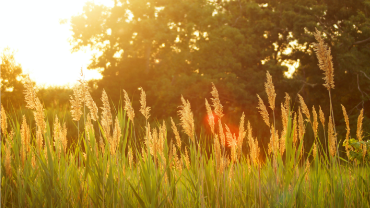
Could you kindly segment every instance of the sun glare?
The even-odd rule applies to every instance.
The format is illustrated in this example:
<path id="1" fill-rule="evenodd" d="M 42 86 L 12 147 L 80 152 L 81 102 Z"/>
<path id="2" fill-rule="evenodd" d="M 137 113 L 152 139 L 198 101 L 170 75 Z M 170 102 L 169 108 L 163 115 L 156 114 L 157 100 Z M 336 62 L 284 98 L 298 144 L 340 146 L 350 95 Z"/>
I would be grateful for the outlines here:
<path id="1" fill-rule="evenodd" d="M 86 69 L 94 52 L 87 48 L 83 51 L 71 53 L 71 46 L 68 41 L 71 37 L 70 25 L 69 20 L 71 16 L 81 13 L 87 0 L 70 0 L 58 1 L 38 0 L 34 1 L 20 0 L 14 0 L 10 1 L 0 1 L 0 7 L 2 10 L 0 13 L 0 27 L 4 29 L 0 36 L 0 51 L 7 47 L 15 51 L 15 58 L 17 63 L 21 64 L 24 73 L 29 74 L 32 80 L 36 81 L 37 85 L 71 85 L 77 82 L 81 68 Z M 95 70 L 85 70 L 86 80 L 93 79 L 98 79 L 102 76 Z M 101 1 L 91 1 L 97 4 L 103 4 L 107 6 L 112 6 L 113 1 L 107 0 Z M 67 20 L 65 24 L 59 24 L 63 20 Z"/>

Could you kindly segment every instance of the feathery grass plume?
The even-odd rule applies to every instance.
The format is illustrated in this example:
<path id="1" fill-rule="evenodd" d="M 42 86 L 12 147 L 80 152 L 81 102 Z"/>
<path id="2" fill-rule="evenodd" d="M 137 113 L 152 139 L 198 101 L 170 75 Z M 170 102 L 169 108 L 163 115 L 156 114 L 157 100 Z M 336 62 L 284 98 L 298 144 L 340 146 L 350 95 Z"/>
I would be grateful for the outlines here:
<path id="1" fill-rule="evenodd" d="M 207 109 L 208 120 L 207 118 L 209 125 L 210 125 L 212 134 L 214 134 L 214 129 L 215 123 L 214 118 L 211 107 L 210 106 L 207 100 L 208 99 L 205 99 L 206 111 Z"/>
<path id="2" fill-rule="evenodd" d="M 272 124 L 271 126 L 271 132 L 270 143 L 268 145 L 268 153 L 271 154 L 271 153 L 276 156 L 279 150 L 280 150 L 279 143 L 279 136 L 278 132 Z"/>
<path id="3" fill-rule="evenodd" d="M 343 146 L 345 146 L 346 154 L 349 159 L 350 157 L 350 151 L 352 147 L 349 144 L 350 131 L 349 120 L 345 107 L 341 104 L 342 109 L 344 117 L 344 118 L 346 125 L 346 138 L 343 143 Z"/>
<path id="4" fill-rule="evenodd" d="M 61 136 L 61 138 L 60 138 L 64 154 L 66 154 L 67 150 L 67 131 L 66 124 L 64 121 L 63 127 L 61 133 L 62 131 Z"/>
<path id="5" fill-rule="evenodd" d="M 240 121 L 239 128 L 239 132 L 237 140 L 238 151 L 241 157 L 242 152 L 242 148 L 244 139 L 246 135 L 246 132 L 244 128 L 244 121 L 245 115 L 243 111 Z"/>
<path id="6" fill-rule="evenodd" d="M 265 90 L 268 96 L 268 101 L 270 105 L 270 109 L 271 108 L 273 112 L 275 108 L 275 101 L 276 95 L 274 87 L 272 80 L 272 77 L 268 71 L 266 73 L 267 80 L 264 85 L 265 86 Z"/>
<path id="7" fill-rule="evenodd" d="M 35 103 L 36 109 L 34 112 L 35 122 L 37 127 L 36 136 L 36 144 L 39 151 L 41 151 L 43 144 L 43 134 L 46 133 L 46 124 L 44 118 L 44 110 L 43 106 L 40 101 L 39 98 L 36 98 L 36 102 Z"/>
<path id="8" fill-rule="evenodd" d="M 288 93 L 285 93 L 285 99 L 284 106 L 287 111 L 291 110 L 290 109 L 290 101 L 291 99 Z"/>
<path id="9" fill-rule="evenodd" d="M 305 132 L 304 120 L 301 112 L 301 108 L 299 108 L 298 113 L 298 125 L 299 139 L 302 143 L 303 141 L 303 139 Z"/>
<path id="10" fill-rule="evenodd" d="M 175 135 L 176 143 L 177 146 L 180 151 L 181 149 L 181 139 L 178 131 L 176 125 L 173 120 L 171 116 L 171 127 Z"/>
<path id="11" fill-rule="evenodd" d="M 285 105 L 281 104 L 281 108 L 282 114 L 281 113 L 282 119 L 283 129 L 281 133 L 280 144 L 280 152 L 282 156 L 285 150 L 286 135 L 288 130 L 288 119 L 289 115 L 288 110 L 283 106 Z"/>
<path id="12" fill-rule="evenodd" d="M 294 113 L 293 126 L 293 143 L 294 147 L 296 147 L 298 139 L 298 131 L 296 130 L 298 130 L 297 126 L 298 128 L 297 117 L 297 113 Z"/>
<path id="13" fill-rule="evenodd" d="M 308 108 L 304 101 L 303 97 L 299 94 L 298 95 L 301 106 L 301 108 L 304 115 L 305 113 L 306 118 L 308 119 L 306 119 L 309 123 L 310 121 L 310 113 Z"/>
<path id="14" fill-rule="evenodd" d="M 83 114 L 81 109 L 83 100 L 84 100 L 84 97 L 82 96 L 82 92 L 80 88 L 76 85 L 73 89 L 73 96 L 70 96 L 71 110 L 71 112 L 73 120 L 78 122 L 80 119 L 82 114 Z"/>
<path id="15" fill-rule="evenodd" d="M 155 161 L 156 161 L 157 157 L 157 152 L 158 144 L 157 146 L 158 140 L 158 134 L 156 129 L 154 127 L 152 133 L 149 137 L 149 141 L 150 143 L 148 144 L 149 148 L 149 151 L 152 156 L 153 156 Z"/>
<path id="16" fill-rule="evenodd" d="M 101 99 L 103 104 L 101 116 L 101 122 L 103 130 L 107 139 L 110 137 L 110 127 L 113 123 L 111 111 L 109 102 L 108 97 L 105 90 L 103 88 L 102 97 Z"/>
<path id="17" fill-rule="evenodd" d="M 190 138 L 192 142 L 195 142 L 194 135 L 194 123 L 193 114 L 191 111 L 190 101 L 184 99 L 182 95 L 181 96 L 181 100 L 183 105 L 179 106 L 180 110 L 178 112 L 183 130 Z"/>
<path id="18" fill-rule="evenodd" d="M 317 147 L 316 142 L 314 142 L 313 147 L 313 154 L 314 160 L 316 158 L 317 154 Z"/>
<path id="19" fill-rule="evenodd" d="M 259 101 L 257 109 L 259 109 L 259 111 L 264 121 L 269 128 L 270 126 L 269 119 L 269 115 L 265 105 L 264 104 L 263 100 L 262 100 L 258 94 L 257 95 Z"/>
<path id="20" fill-rule="evenodd" d="M 223 131 L 223 127 L 220 119 L 218 120 L 219 128 L 219 134 L 221 145 L 224 149 L 225 147 L 225 141 L 226 143 L 225 135 Z"/>
<path id="21" fill-rule="evenodd" d="M 177 168 L 178 166 L 180 161 L 179 160 L 177 156 L 177 153 L 175 144 L 172 144 L 172 158 L 173 156 L 172 163 L 172 168 L 175 169 L 179 169 Z"/>
<path id="22" fill-rule="evenodd" d="M 281 137 L 279 141 L 280 141 L 279 147 L 280 149 L 280 154 L 283 155 L 285 151 L 286 147 L 285 145 L 286 143 L 286 130 L 283 130 L 281 134 Z"/>
<path id="23" fill-rule="evenodd" d="M 325 117 L 323 112 L 321 108 L 321 106 L 319 106 L 319 115 L 320 121 L 322 124 L 325 129 Z"/>
<path id="24" fill-rule="evenodd" d="M 37 108 L 36 107 L 35 103 L 36 99 L 36 92 L 35 92 L 33 84 L 29 76 L 30 75 L 28 75 L 25 80 L 25 85 L 24 83 L 25 90 L 24 90 L 26 105 L 27 103 L 26 108 L 33 109 Z"/>
<path id="25" fill-rule="evenodd" d="M 313 119 L 312 128 L 313 126 L 314 137 L 317 138 L 318 124 L 318 118 L 317 113 L 313 105 L 312 107 Z"/>
<path id="26" fill-rule="evenodd" d="M 6 143 L 5 148 L 5 159 L 4 163 L 6 175 L 7 175 L 10 179 L 12 175 L 11 164 L 11 158 L 12 160 L 11 153 L 11 149 L 12 137 L 13 135 L 11 134 L 7 136 L 11 137 L 10 138 Z"/>
<path id="27" fill-rule="evenodd" d="M 358 117 L 357 125 L 357 129 L 356 134 L 358 141 L 362 141 L 363 137 L 363 132 L 362 127 L 363 117 L 364 119 L 363 114 L 363 109 L 362 109 Z"/>
<path id="28" fill-rule="evenodd" d="M 161 125 L 163 126 L 159 126 L 159 130 L 157 146 L 158 153 L 159 153 L 163 161 L 164 160 L 165 160 L 164 154 L 164 150 L 165 134 L 166 136 L 165 131 L 166 131 L 165 129 L 165 125 Z"/>
<path id="29" fill-rule="evenodd" d="M 141 87 L 140 90 L 141 88 L 140 102 L 141 106 L 140 111 L 146 119 L 147 121 L 150 116 L 150 112 L 149 114 L 150 108 L 151 107 L 147 107 L 146 104 L 146 96 L 145 92 Z"/>
<path id="30" fill-rule="evenodd" d="M 60 158 L 60 155 L 62 150 L 62 146 L 61 137 L 62 131 L 61 126 L 58 119 L 57 115 L 56 114 L 53 128 L 54 144 L 56 151 L 57 149 L 58 158 Z"/>
<path id="31" fill-rule="evenodd" d="M 222 106 L 220 101 L 218 92 L 213 82 L 212 83 L 212 87 L 211 96 L 212 94 L 213 98 L 211 98 L 213 104 L 212 106 L 214 107 L 214 111 L 215 113 L 219 118 L 220 119 L 222 118 L 224 114 L 223 113 L 223 106 Z"/>
<path id="32" fill-rule="evenodd" d="M 213 146 L 214 144 L 214 154 L 216 163 L 216 167 L 218 171 L 221 171 L 221 165 L 222 161 L 221 148 L 217 134 L 215 136 L 214 142 Z"/>
<path id="33" fill-rule="evenodd" d="M 186 167 L 189 171 L 190 167 L 190 161 L 188 152 L 186 148 L 185 149 L 184 159 Z"/>
<path id="34" fill-rule="evenodd" d="M 1 132 L 5 135 L 7 132 L 7 117 L 6 112 L 2 104 L 1 105 Z"/>
<path id="35" fill-rule="evenodd" d="M 22 164 L 23 166 L 26 158 L 26 156 L 30 149 L 30 133 L 29 126 L 27 124 L 25 115 L 23 115 L 23 117 L 21 127 L 21 156 Z"/>
<path id="36" fill-rule="evenodd" d="M 336 133 L 335 133 L 333 125 L 331 116 L 329 116 L 328 131 L 328 136 L 329 152 L 332 157 L 334 157 L 336 154 L 336 150 L 337 142 Z"/>
<path id="37" fill-rule="evenodd" d="M 289 116 L 288 114 L 288 110 L 282 103 L 281 106 L 281 113 L 282 111 L 281 115 L 282 117 L 283 131 L 284 129 L 287 130 L 288 126 L 288 120 Z"/>
<path id="38" fill-rule="evenodd" d="M 88 90 L 87 90 L 85 94 L 85 101 L 86 105 L 90 111 L 90 115 L 92 120 L 97 121 L 98 119 L 98 108 L 96 104 L 93 100 L 91 96 L 91 95 Z"/>
<path id="39" fill-rule="evenodd" d="M 249 120 L 247 125 L 248 137 L 248 142 L 250 150 L 250 157 L 254 165 L 258 165 L 258 159 L 260 150 L 258 145 L 258 141 L 256 137 L 255 141 L 252 136 L 252 130 Z"/>
<path id="40" fill-rule="evenodd" d="M 132 123 L 134 123 L 134 119 L 135 115 L 134 110 L 131 104 L 131 102 L 127 93 L 125 90 L 123 90 L 124 94 L 125 106 L 124 108 L 127 113 L 128 116 Z"/>
<path id="41" fill-rule="evenodd" d="M 166 124 L 164 119 L 160 130 L 162 131 L 164 137 L 166 137 L 167 133 Z"/>
<path id="42" fill-rule="evenodd" d="M 235 134 L 233 136 L 228 126 L 225 123 L 226 132 L 226 136 L 228 145 L 231 149 L 231 158 L 232 162 L 235 162 L 236 160 L 236 151 L 238 146 L 238 142 L 236 137 Z"/>
<path id="43" fill-rule="evenodd" d="M 316 33 L 314 33 L 315 39 L 319 42 L 314 45 L 314 50 L 316 53 L 319 63 L 319 68 L 323 71 L 325 76 L 323 79 L 325 80 L 325 84 L 324 85 L 328 90 L 333 89 L 334 89 L 334 70 L 332 61 L 331 50 L 324 42 L 324 41 L 321 36 L 321 32 L 316 28 Z"/>
<path id="44" fill-rule="evenodd" d="M 115 155 L 117 150 L 118 145 L 119 145 L 121 134 L 121 130 L 119 122 L 118 117 L 116 117 L 115 122 L 113 136 L 110 140 L 110 150 L 112 155 Z"/>

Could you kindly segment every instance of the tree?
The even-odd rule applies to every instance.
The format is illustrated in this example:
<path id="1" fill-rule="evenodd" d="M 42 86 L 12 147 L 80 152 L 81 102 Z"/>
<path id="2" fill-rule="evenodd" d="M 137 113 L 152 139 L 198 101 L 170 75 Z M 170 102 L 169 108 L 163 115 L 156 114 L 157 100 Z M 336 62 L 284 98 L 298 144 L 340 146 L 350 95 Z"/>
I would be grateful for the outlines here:
<path id="1" fill-rule="evenodd" d="M 346 106 L 355 114 L 356 107 L 365 107 L 370 95 L 368 84 L 370 80 L 369 57 L 370 30 L 368 13 L 369 3 L 365 0 L 346 1 L 318 0 L 297 1 L 293 0 L 214 1 L 198 0 L 189 1 L 155 0 L 148 1 L 136 0 L 131 2 L 117 1 L 113 9 L 88 3 L 84 8 L 84 13 L 71 19 L 74 49 L 78 50 L 82 47 L 89 46 L 101 50 L 102 56 L 94 57 L 89 69 L 101 69 L 103 79 L 91 84 L 100 90 L 104 87 L 113 99 L 119 99 L 122 88 L 126 89 L 131 96 L 139 96 L 138 88 L 143 87 L 147 92 L 149 103 L 152 107 L 154 117 L 166 117 L 176 113 L 180 94 L 191 101 L 195 115 L 204 116 L 204 97 L 210 97 L 211 86 L 210 82 L 214 82 L 219 91 L 221 99 L 225 107 L 225 120 L 234 120 L 230 115 L 240 115 L 244 111 L 248 120 L 260 120 L 256 109 L 257 103 L 256 93 L 260 94 L 262 98 L 266 98 L 263 85 L 267 70 L 272 75 L 277 94 L 277 103 L 281 102 L 286 91 L 295 99 L 297 93 L 301 94 L 309 106 L 320 104 L 328 113 L 328 95 L 323 85 L 322 74 L 313 50 L 315 28 L 325 33 L 324 38 L 332 50 L 335 72 L 336 88 L 333 93 L 335 118 L 342 118 L 340 103 Z M 295 63 L 299 61 L 299 65 L 290 79 L 285 76 L 287 62 Z M 268 136 L 268 132 L 262 124 L 256 134 Z M 139 107 L 138 99 L 133 99 L 135 108 Z"/>
<path id="2" fill-rule="evenodd" d="M 24 77 L 22 73 L 22 68 L 20 64 L 16 63 L 14 56 L 14 52 L 9 48 L 5 48 L 1 55 L 1 101 L 5 108 L 13 106 L 14 107 L 18 107 L 24 105 L 23 91 L 24 89 L 22 81 Z"/>

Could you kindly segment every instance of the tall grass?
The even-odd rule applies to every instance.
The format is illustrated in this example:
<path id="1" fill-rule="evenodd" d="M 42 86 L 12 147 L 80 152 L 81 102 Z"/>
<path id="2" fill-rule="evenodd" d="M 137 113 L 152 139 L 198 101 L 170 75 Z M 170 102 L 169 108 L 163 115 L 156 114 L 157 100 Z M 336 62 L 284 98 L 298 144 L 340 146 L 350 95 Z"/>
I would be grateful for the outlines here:
<path id="1" fill-rule="evenodd" d="M 45 112 L 40 105 L 31 102 L 38 99 L 29 85 L 27 101 L 36 106 L 30 105 L 23 120 L 19 116 L 11 117 L 1 108 L 1 203 L 2 207 L 370 207 L 370 169 L 367 162 L 369 142 L 362 141 L 361 119 L 359 118 L 357 141 L 348 134 L 344 143 L 336 141 L 335 125 L 332 110 L 328 120 L 320 109 L 318 118 L 315 108 L 311 113 L 301 96 L 299 109 L 293 112 L 289 95 L 281 105 L 282 128 L 279 133 L 275 126 L 275 99 L 276 95 L 271 76 L 267 74 L 266 90 L 273 115 L 269 115 L 263 100 L 258 96 L 260 103 L 259 108 L 271 135 L 269 149 L 261 149 L 249 123 L 244 121 L 243 113 L 238 132 L 233 132 L 223 121 L 223 107 L 219 98 L 216 86 L 212 86 L 212 108 L 206 99 L 207 116 L 212 134 L 202 133 L 196 135 L 193 116 L 190 103 L 182 96 L 179 114 L 180 124 L 165 121 L 150 125 L 150 108 L 146 106 L 145 91 L 141 90 L 141 112 L 145 118 L 145 123 L 135 122 L 134 110 L 125 91 L 125 106 L 115 106 L 116 113 L 112 113 L 107 95 L 103 93 L 103 115 L 98 119 L 96 106 L 90 98 L 83 81 L 75 89 L 72 103 L 73 107 L 72 117 L 79 129 L 74 135 L 68 135 L 78 142 L 66 144 L 67 139 L 66 128 L 56 117 L 45 119 Z M 307 135 L 313 135 L 314 143 L 307 153 L 303 151 Z M 317 132 L 319 126 L 323 127 L 328 146 L 321 143 Z M 347 158 L 339 158 L 338 147 L 344 144 L 348 151 Z M 330 82 L 327 86 L 332 87 L 333 79 L 329 78 Z M 243 154 L 242 147 L 247 149 L 247 154 Z M 34 117 L 29 111 L 34 111 Z"/>

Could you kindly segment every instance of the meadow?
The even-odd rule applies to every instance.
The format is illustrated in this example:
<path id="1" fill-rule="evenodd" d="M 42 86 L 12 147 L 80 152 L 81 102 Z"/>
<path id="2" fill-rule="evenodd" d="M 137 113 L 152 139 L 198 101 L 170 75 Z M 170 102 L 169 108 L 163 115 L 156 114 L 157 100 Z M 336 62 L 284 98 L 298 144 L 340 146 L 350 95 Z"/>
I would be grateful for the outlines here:
<path id="1" fill-rule="evenodd" d="M 8 207 L 370 207 L 370 169 L 368 163 L 370 156 L 367 150 L 370 146 L 369 142 L 363 140 L 362 120 L 363 110 L 357 119 L 356 138 L 351 138 L 348 117 L 344 105 L 342 107 L 347 129 L 346 139 L 342 142 L 338 142 L 333 112 L 323 112 L 320 107 L 308 108 L 302 96 L 298 95 L 300 104 L 295 112 L 289 95 L 285 94 L 285 102 L 280 105 L 275 104 L 276 93 L 271 75 L 267 71 L 266 76 L 265 87 L 268 100 L 264 101 L 257 95 L 259 102 L 257 109 L 270 132 L 270 142 L 267 149 L 262 149 L 245 115 L 241 115 L 238 131 L 234 133 L 223 120 L 223 107 L 216 86 L 212 84 L 211 101 L 205 100 L 209 133 L 205 132 L 197 133 L 190 102 L 179 95 L 182 103 L 178 111 L 178 119 L 171 118 L 166 122 L 154 122 L 150 115 L 150 108 L 147 104 L 145 91 L 141 89 L 140 99 L 141 107 L 138 112 L 132 107 L 129 95 L 124 91 L 124 104 L 117 106 L 111 106 L 107 92 L 102 92 L 103 107 L 98 108 L 91 96 L 84 79 L 74 89 L 71 98 L 71 118 L 78 129 L 72 140 L 67 138 L 67 128 L 64 120 L 57 116 L 51 119 L 45 119 L 45 108 L 37 96 L 32 81 L 27 78 L 25 96 L 27 112 L 20 118 L 1 109 L 1 207 Z M 334 84 L 334 72 L 330 50 L 321 39 L 321 35 L 318 30 L 315 35 L 317 42 L 315 49 L 320 68 L 324 73 L 325 86 L 330 97 Z M 308 131 L 312 132 L 314 142 L 307 152 L 303 152 Z M 342 144 L 345 148 L 347 157 L 340 157 L 339 148 Z M 281 120 L 282 129 L 275 128 L 277 119 Z M 323 131 L 324 139 L 318 137 L 319 128 Z M 275 118 L 275 112 L 281 110 L 281 118 Z M 138 120 L 139 115 L 146 119 Z M 328 103 L 332 110 L 332 102 Z"/>

